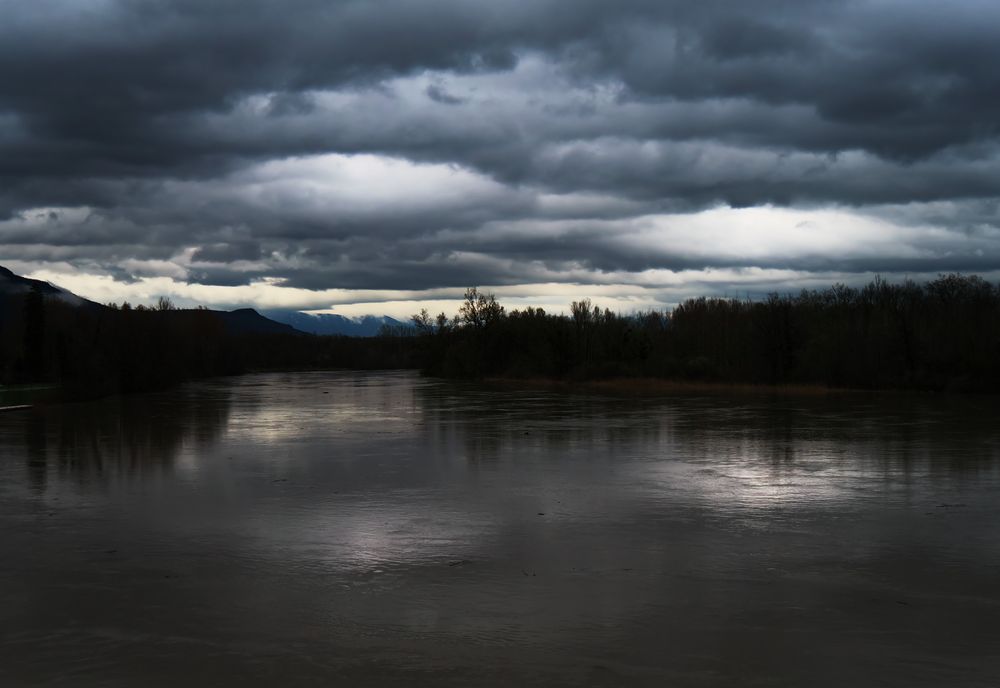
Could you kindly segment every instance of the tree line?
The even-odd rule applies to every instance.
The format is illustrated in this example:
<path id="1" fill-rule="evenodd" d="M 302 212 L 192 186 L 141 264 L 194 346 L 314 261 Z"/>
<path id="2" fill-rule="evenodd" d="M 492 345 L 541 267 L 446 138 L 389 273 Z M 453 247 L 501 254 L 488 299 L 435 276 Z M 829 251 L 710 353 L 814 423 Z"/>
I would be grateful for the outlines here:
<path id="1" fill-rule="evenodd" d="M 59 386 L 65 398 L 85 398 L 162 388 L 192 379 L 256 371 L 337 368 L 416 368 L 415 351 L 408 337 L 389 335 L 371 340 L 335 336 L 321 337 L 299 333 L 244 332 L 230 326 L 222 313 L 205 309 L 178 309 L 163 298 L 155 307 L 92 304 L 74 305 L 44 295 L 36 289 L 24 294 L 0 295 L 0 385 L 42 384 Z"/>
<path id="2" fill-rule="evenodd" d="M 842 285 L 790 294 L 772 294 L 760 300 L 704 297 L 686 300 L 671 311 L 651 311 L 626 315 L 599 308 L 586 299 L 572 303 L 569 315 L 550 314 L 539 308 L 507 311 L 492 294 L 469 288 L 459 313 L 450 318 L 442 313 L 433 319 L 425 310 L 412 318 L 424 371 L 432 375 L 459 378 L 503 377 L 572 380 L 619 377 L 645 377 L 717 382 L 777 385 L 803 384 L 870 389 L 878 388 L 1000 390 L 1000 288 L 979 277 L 951 274 L 926 283 L 907 281 L 895 285 L 879 278 L 858 289 Z"/>
<path id="3" fill-rule="evenodd" d="M 1000 390 L 1000 288 L 976 276 L 946 275 L 927 283 L 889 283 L 879 278 L 858 289 L 842 285 L 790 294 L 772 294 L 762 300 L 695 297 L 670 310 L 623 314 L 596 307 L 588 299 L 572 302 L 568 314 L 552 314 L 533 307 L 508 311 L 492 294 L 469 288 L 457 315 L 415 314 L 411 326 L 386 328 L 374 339 L 294 333 L 234 331 L 220 313 L 206 309 L 180 310 L 164 299 L 155 307 L 71 305 L 38 292 L 0 296 L 0 385 L 39 383 L 57 385 L 72 399 L 160 388 L 190 379 L 263 370 L 421 368 L 426 375 L 467 379 L 499 377 L 580 380 L 608 378 L 647 378 L 774 385 L 803 384 L 857 388 Z"/>

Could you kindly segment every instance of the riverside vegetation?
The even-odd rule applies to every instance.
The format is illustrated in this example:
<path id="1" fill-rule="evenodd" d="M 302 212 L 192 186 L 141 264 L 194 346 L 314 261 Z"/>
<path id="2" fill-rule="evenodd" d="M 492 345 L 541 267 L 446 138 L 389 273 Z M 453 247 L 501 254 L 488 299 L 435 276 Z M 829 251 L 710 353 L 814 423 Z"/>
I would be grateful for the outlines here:
<path id="1" fill-rule="evenodd" d="M 295 370 L 343 367 L 357 369 L 416 368 L 410 339 L 395 335 L 366 340 L 341 336 L 316 337 L 267 320 L 248 310 L 248 324 L 232 318 L 230 314 L 203 309 L 178 309 L 164 298 L 153 308 L 126 304 L 102 306 L 95 304 L 75 305 L 44 297 L 37 289 L 22 295 L 6 295 L 0 304 L 0 385 L 49 385 L 58 387 L 61 397 L 75 399 L 163 388 L 191 379 L 268 370 Z M 274 329 L 259 328 L 261 323 Z"/>
<path id="2" fill-rule="evenodd" d="M 306 335 L 293 330 L 270 332 L 239 330 L 213 310 L 179 310 L 164 299 L 154 308 L 91 304 L 81 307 L 47 298 L 37 291 L 4 297 L 0 310 L 0 385 L 57 385 L 67 397 L 83 397 L 159 388 L 190 379 L 260 370 L 421 368 L 427 375 L 467 379 L 504 378 L 572 381 L 635 378 L 737 384 L 987 391 L 1000 391 L 1000 288 L 977 276 L 946 275 L 923 285 L 909 281 L 895 285 L 878 278 L 860 289 L 842 285 L 761 299 L 699 298 L 687 300 L 672 310 L 625 314 L 599 309 L 585 299 L 572 304 L 568 315 L 547 313 L 540 308 L 507 311 L 493 295 L 470 287 L 457 315 L 419 313 L 408 327 L 385 328 L 376 338 Z"/>
<path id="3" fill-rule="evenodd" d="M 1000 390 L 1000 288 L 977 276 L 947 275 L 925 284 L 908 281 L 896 285 L 879 278 L 859 289 L 842 285 L 785 295 L 773 294 L 762 300 L 702 297 L 685 301 L 670 312 L 650 311 L 629 316 L 596 308 L 587 299 L 572 303 L 569 315 L 553 315 L 535 308 L 507 312 L 492 295 L 469 289 L 458 316 L 432 319 L 426 311 L 414 317 L 425 373 L 456 378 L 508 377 L 583 380 L 618 378 L 658 378 L 686 381 L 772 385 L 812 385 L 869 389 Z"/>

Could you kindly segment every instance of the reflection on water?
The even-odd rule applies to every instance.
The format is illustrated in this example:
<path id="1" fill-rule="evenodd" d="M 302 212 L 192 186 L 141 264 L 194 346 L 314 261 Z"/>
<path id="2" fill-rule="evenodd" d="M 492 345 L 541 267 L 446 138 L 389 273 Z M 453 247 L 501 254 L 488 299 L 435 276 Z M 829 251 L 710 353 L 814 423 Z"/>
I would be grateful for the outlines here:
<path id="1" fill-rule="evenodd" d="M 1000 439 L 993 402 L 980 398 L 693 396 L 641 399 L 490 389 L 422 380 L 410 374 L 265 374 L 203 383 L 164 393 L 0 416 L 0 545 L 8 555 L 0 572 L 0 685 L 352 684 L 509 685 L 993 685 L 1000 668 L 1000 592 L 995 588 L 1000 572 Z"/>
<path id="2" fill-rule="evenodd" d="M 30 484 L 36 491 L 44 492 L 52 473 L 65 480 L 80 482 L 109 480 L 155 472 L 169 472 L 173 465 L 186 450 L 196 452 L 214 443 L 228 422 L 228 391 L 218 389 L 213 395 L 187 389 L 181 392 L 106 400 L 88 404 L 72 404 L 44 408 L 10 417 L 10 421 L 0 426 L 0 441 L 14 450 L 19 427 L 23 437 L 23 450 Z"/>

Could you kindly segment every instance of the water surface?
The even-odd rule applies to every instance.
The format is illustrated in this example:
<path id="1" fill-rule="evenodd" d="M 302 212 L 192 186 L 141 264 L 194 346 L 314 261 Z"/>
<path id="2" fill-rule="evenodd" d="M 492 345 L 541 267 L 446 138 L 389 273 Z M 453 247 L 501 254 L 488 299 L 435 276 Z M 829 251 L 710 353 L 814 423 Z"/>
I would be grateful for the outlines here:
<path id="1" fill-rule="evenodd" d="M 492 389 L 425 380 L 409 373 L 311 373 L 259 375 L 198 383 L 168 392 L 0 415 L 0 686 L 350 685 L 993 686 L 1000 684 L 1000 435 L 994 402 L 984 398 L 681 396 L 645 399 Z"/>

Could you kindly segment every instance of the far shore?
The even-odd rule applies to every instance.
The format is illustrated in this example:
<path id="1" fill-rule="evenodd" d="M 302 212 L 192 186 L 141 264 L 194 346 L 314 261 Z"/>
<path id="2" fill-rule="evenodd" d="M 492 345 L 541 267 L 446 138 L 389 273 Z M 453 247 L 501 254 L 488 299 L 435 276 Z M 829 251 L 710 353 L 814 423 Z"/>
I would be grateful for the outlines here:
<path id="1" fill-rule="evenodd" d="M 496 376 L 477 379 L 430 377 L 438 380 L 515 390 L 541 389 L 569 393 L 582 393 L 647 397 L 677 395 L 713 395 L 810 397 L 924 395 L 937 395 L 982 396 L 983 393 L 957 389 L 947 390 L 929 390 L 886 388 L 865 389 L 827 386 L 819 384 L 791 384 L 779 385 L 687 380 L 641 377 L 625 377 L 590 379 L 566 379 L 539 377 L 512 377 Z M 0 410 L 19 410 L 41 405 L 97 400 L 102 398 L 159 391 L 177 385 L 125 392 L 108 392 L 90 395 L 68 392 L 67 388 L 53 384 L 0 387 L 0 406 Z M 353 370 L 357 372 L 388 370 L 405 370 L 420 374 L 417 368 L 368 369 L 291 366 L 285 367 L 256 369 L 230 375 L 195 378 L 176 382 L 181 384 L 217 377 L 239 377 L 264 373 L 320 372 Z M 985 396 L 995 396 L 991 391 Z"/>
<path id="2" fill-rule="evenodd" d="M 546 389 L 573 392 L 594 392 L 621 395 L 651 396 L 675 394 L 719 394 L 805 396 L 914 393 L 913 390 L 840 388 L 814 384 L 775 385 L 662 379 L 664 378 L 615 378 L 584 380 L 566 380 L 536 377 L 528 378 L 492 377 L 482 380 L 486 384 L 501 387 Z"/>

